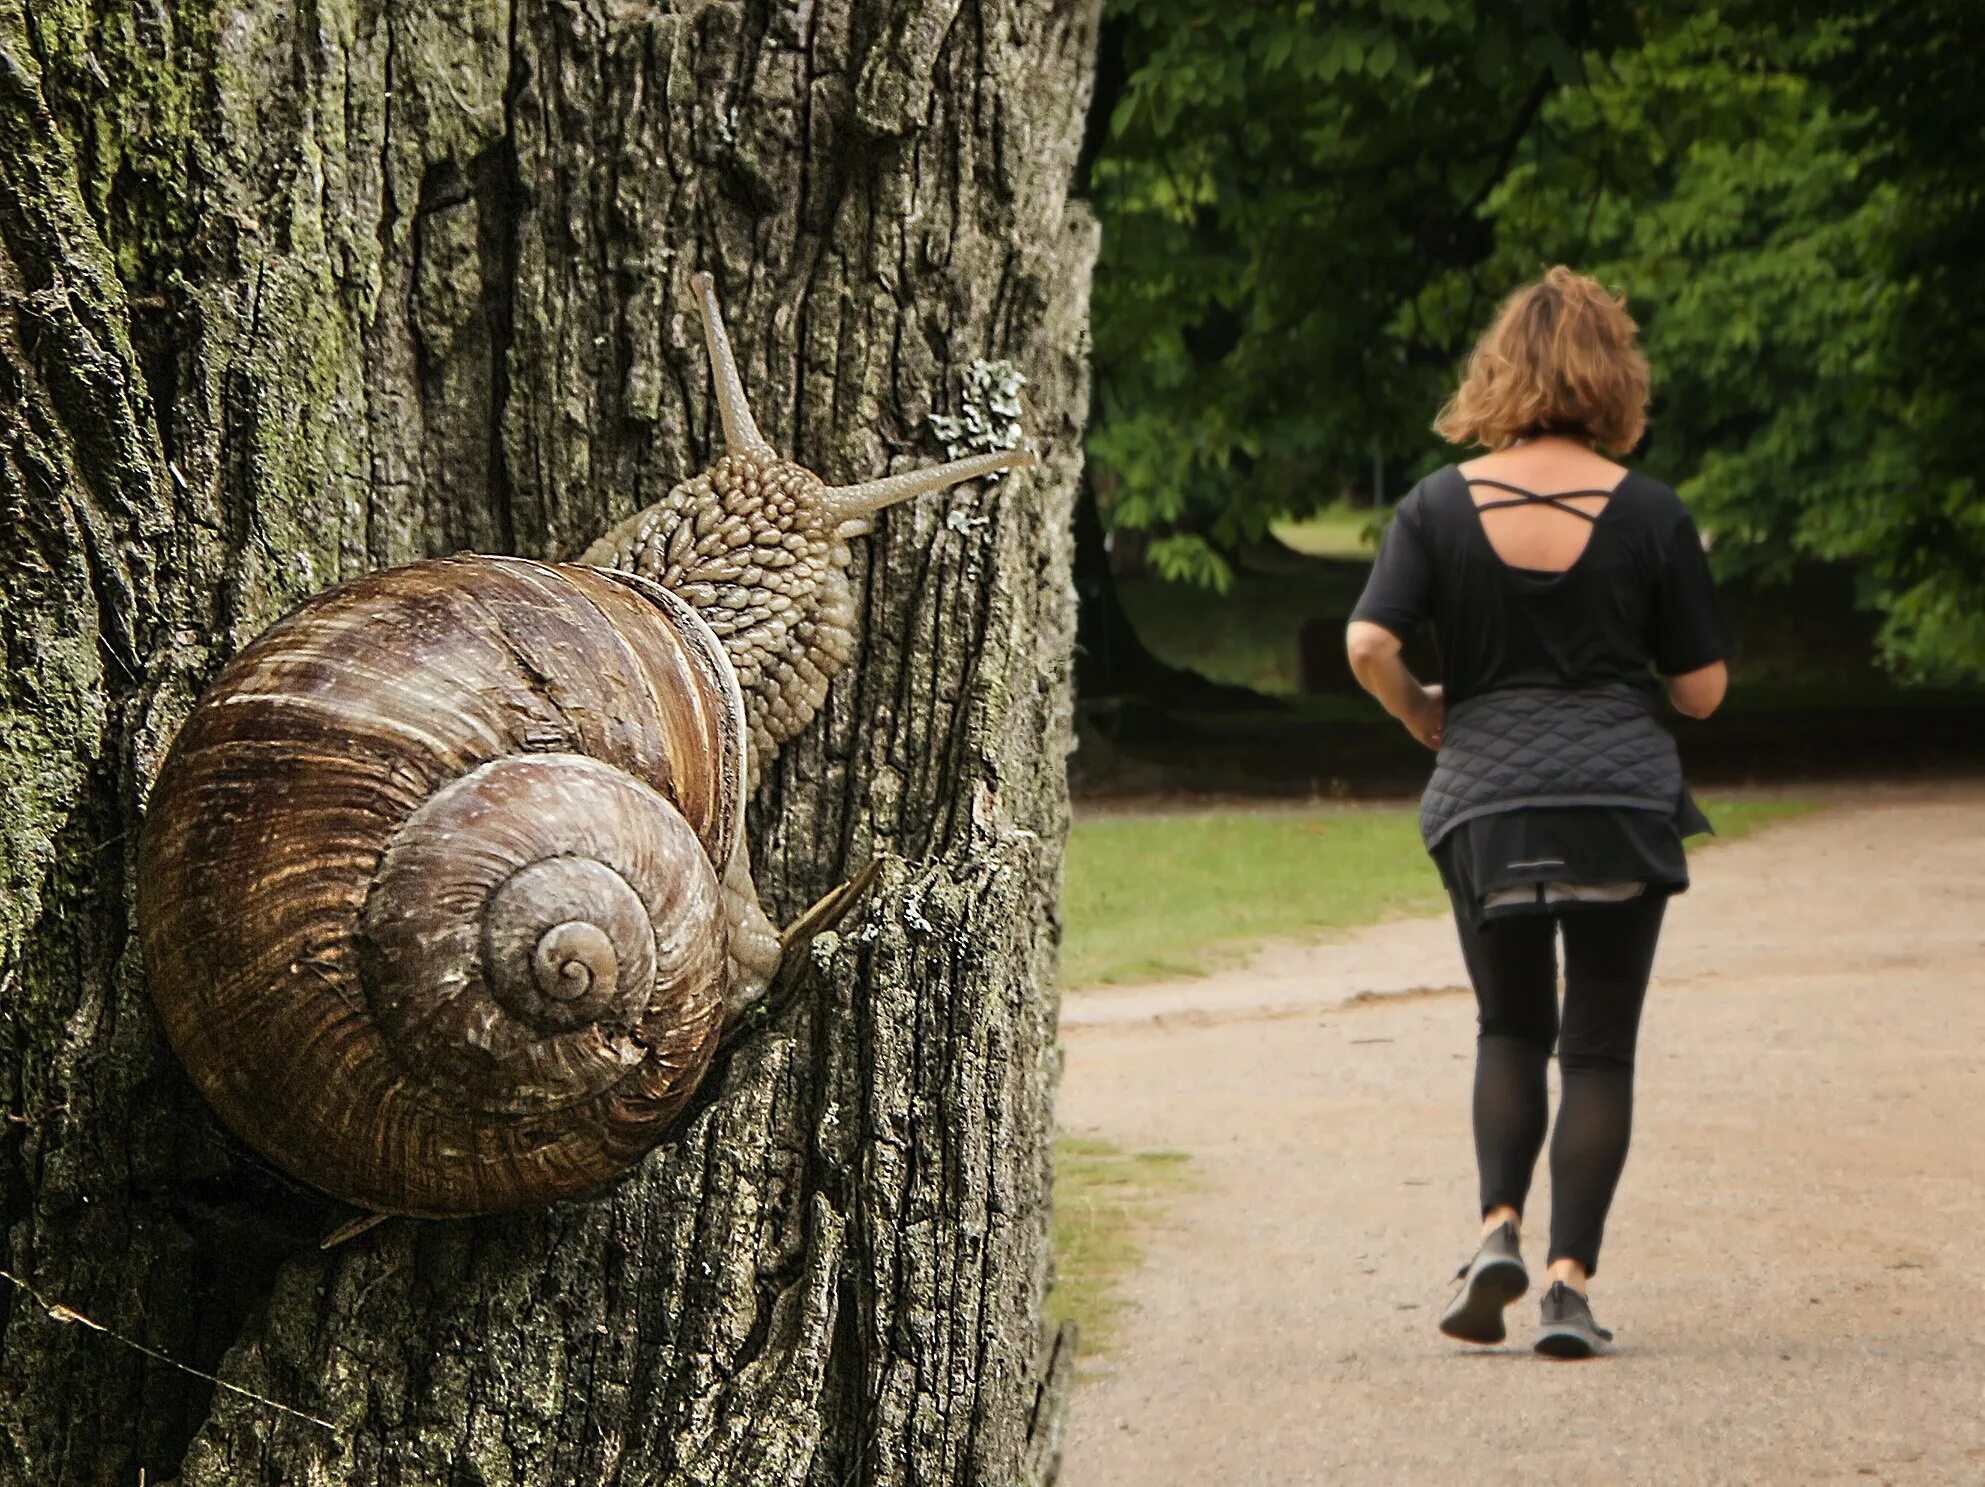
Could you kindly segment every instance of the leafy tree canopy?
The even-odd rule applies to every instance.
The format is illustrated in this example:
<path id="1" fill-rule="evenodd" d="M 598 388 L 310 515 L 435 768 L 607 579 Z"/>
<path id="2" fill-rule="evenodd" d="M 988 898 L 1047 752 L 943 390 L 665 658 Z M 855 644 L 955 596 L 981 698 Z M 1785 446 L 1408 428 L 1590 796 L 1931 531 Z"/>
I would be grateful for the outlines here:
<path id="1" fill-rule="evenodd" d="M 1581 72 L 1577 47 L 1590 30 L 1580 3 L 1477 6 L 1452 0 L 1345 0 L 1257 6 L 1223 0 L 1114 0 L 1129 73 L 1093 176 L 1107 226 L 1094 310 L 1101 413 L 1091 441 L 1117 525 L 1172 529 L 1152 547 L 1153 560 L 1172 575 L 1224 582 L 1223 549 L 1262 533 L 1268 518 L 1331 500 L 1347 476 L 1425 447 L 1425 425 L 1452 360 L 1452 320 L 1470 317 L 1465 300 L 1431 326 L 1415 323 L 1431 278 L 1471 269 L 1494 250 L 1494 226 L 1482 211 L 1552 91 Z"/>
<path id="2" fill-rule="evenodd" d="M 1977 325 L 1980 104 L 1979 23 L 1964 0 L 1855 10 L 1772 2 L 1607 8 L 1603 21 L 1572 4 L 1468 5 L 1435 0 L 1257 7 L 1188 0 L 1121 0 L 1127 77 L 1094 178 L 1107 227 L 1096 324 L 1101 400 L 1091 443 L 1114 525 L 1160 529 L 1150 556 L 1169 575 L 1220 584 L 1233 546 L 1370 480 L 1378 456 L 1393 491 L 1448 456 L 1426 427 L 1467 347 L 1503 294 L 1553 262 L 1569 262 L 1627 290 L 1656 370 L 1656 405 L 1642 464 L 1678 485 L 1715 536 L 1722 569 L 1780 574 L 1800 555 L 1860 560 L 1890 663 L 1920 677 L 1985 676 L 1985 524 L 1963 417 L 1985 377 L 1985 334 Z"/>

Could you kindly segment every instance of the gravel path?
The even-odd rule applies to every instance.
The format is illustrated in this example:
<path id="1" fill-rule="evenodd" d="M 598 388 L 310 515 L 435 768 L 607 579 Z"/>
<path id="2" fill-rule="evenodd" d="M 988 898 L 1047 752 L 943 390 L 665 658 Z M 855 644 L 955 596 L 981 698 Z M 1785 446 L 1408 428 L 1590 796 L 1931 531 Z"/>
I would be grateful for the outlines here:
<path id="1" fill-rule="evenodd" d="M 1512 1345 L 1488 1351 L 1451 1343 L 1433 1330 L 1453 1269 L 1472 1250 L 1474 1178 L 1467 1115 L 1474 1017 L 1451 927 L 1445 920 L 1399 921 L 1328 944 L 1272 951 L 1246 970 L 1173 986 L 1071 994 L 1064 1009 L 1063 1127 L 1131 1147 L 1187 1150 L 1199 1183 L 1149 1241 L 1117 1347 L 1077 1396 L 1064 1487 L 1424 1483 L 1985 1484 L 1985 783 L 1845 792 L 1825 811 L 1695 855 L 1695 889 L 1672 905 L 1642 1034 L 1636 1136 L 1592 1296 L 1625 1352 L 1590 1364 L 1553 1364 L 1528 1352 L 1536 1291 L 1512 1308 Z M 1532 1213 L 1546 1212 L 1549 1182 L 1541 1163 Z M 1525 1247 L 1541 1269 L 1541 1230 Z"/>

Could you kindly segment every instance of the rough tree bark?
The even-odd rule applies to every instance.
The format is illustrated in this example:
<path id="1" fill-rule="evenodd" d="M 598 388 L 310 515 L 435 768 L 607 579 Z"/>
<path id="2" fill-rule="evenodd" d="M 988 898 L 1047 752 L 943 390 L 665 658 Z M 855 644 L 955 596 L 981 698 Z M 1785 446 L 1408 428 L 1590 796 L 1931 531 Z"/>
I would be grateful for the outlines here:
<path id="1" fill-rule="evenodd" d="M 1072 619 L 1067 521 L 1078 470 L 1093 222 L 1069 196 L 1095 38 L 1097 0 L 514 0 L 0 0 L 0 1073 L 0 1188 L 9 1283 L 0 1283 L 0 1483 L 1029 1483 L 1053 1474 L 1068 1347 L 1043 1333 L 1056 931 Z M 146 999 L 128 914 L 135 825 L 160 755 L 204 679 L 286 607 L 341 575 L 459 548 L 565 556 L 703 461 L 714 443 L 706 370 L 686 281 L 694 267 L 714 270 L 765 434 L 836 481 L 943 453 L 932 415 L 957 416 L 998 361 L 1021 368 L 1045 469 L 891 515 L 864 554 L 865 650 L 812 729 L 784 753 L 751 813 L 760 887 L 779 918 L 878 855 L 885 875 L 864 916 L 817 944 L 807 993 L 738 1051 L 678 1140 L 610 1196 L 537 1214 L 453 1225 L 395 1221 L 331 1251 L 315 1244 L 335 1216 L 221 1134 L 166 1050 Z M 225 1378 L 220 1390 L 158 1356 Z"/>

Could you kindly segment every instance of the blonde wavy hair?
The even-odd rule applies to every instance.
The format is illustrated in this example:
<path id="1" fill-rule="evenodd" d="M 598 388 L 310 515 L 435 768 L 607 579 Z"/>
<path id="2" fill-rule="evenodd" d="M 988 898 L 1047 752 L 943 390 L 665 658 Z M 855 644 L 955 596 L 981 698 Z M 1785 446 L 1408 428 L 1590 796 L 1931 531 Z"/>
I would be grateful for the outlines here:
<path id="1" fill-rule="evenodd" d="M 1639 442 L 1645 427 L 1649 390 L 1649 368 L 1637 341 L 1637 326 L 1625 309 L 1625 295 L 1612 293 L 1594 279 L 1560 265 L 1509 296 L 1470 355 L 1463 381 L 1435 419 L 1434 430 L 1451 443 L 1500 449 L 1525 436 L 1549 432 L 1573 435 L 1614 454 L 1625 454 Z"/>

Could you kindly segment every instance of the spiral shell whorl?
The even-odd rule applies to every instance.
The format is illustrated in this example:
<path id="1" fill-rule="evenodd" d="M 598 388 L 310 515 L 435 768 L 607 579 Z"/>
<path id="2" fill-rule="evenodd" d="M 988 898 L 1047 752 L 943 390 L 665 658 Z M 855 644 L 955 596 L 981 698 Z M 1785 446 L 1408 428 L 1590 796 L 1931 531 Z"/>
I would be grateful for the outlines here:
<path id="1" fill-rule="evenodd" d="M 420 807 L 389 844 L 366 900 L 359 953 L 367 1002 L 388 1048 L 412 1076 L 480 1112 L 530 1113 L 563 1109 L 612 1088 L 682 1028 L 703 1029 L 715 1018 L 724 963 L 717 876 L 695 835 L 669 801 L 622 771 L 583 756 L 557 754 L 499 759 L 452 783 Z"/>
<path id="2" fill-rule="evenodd" d="M 625 1015 L 626 994 L 653 981 L 652 925 L 639 894 L 611 868 L 588 859 L 556 856 L 519 868 L 493 892 L 482 912 L 481 958 L 491 993 L 512 1014 L 544 1030 L 561 1030 L 603 1019 L 610 1011 Z"/>

